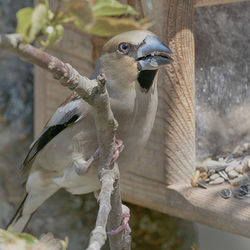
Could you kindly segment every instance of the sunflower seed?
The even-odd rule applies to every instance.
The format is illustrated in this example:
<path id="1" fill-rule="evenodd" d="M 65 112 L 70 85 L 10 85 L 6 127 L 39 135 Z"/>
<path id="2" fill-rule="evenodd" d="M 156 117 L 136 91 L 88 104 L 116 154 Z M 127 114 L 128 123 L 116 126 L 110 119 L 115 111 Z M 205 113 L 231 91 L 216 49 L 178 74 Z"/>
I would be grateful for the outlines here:
<path id="1" fill-rule="evenodd" d="M 208 176 L 209 175 L 205 172 L 201 172 L 200 174 L 200 178 L 203 180 L 206 180 Z"/>
<path id="2" fill-rule="evenodd" d="M 226 172 L 224 171 L 219 171 L 219 173 L 218 171 L 219 175 L 227 181 L 229 180 L 229 178 Z"/>
<path id="3" fill-rule="evenodd" d="M 229 173 L 230 171 L 234 170 L 234 169 L 236 165 L 236 161 L 234 161 L 228 165 L 225 169 L 225 172 Z"/>
<path id="4" fill-rule="evenodd" d="M 208 176 L 211 176 L 217 172 L 213 169 L 209 169 L 208 172 Z"/>
<path id="5" fill-rule="evenodd" d="M 224 170 L 227 166 L 228 165 L 224 162 L 222 162 L 211 160 L 209 160 L 205 162 L 204 165 L 208 167 L 207 168 L 210 170 L 214 170 L 217 171 Z"/>
<path id="6" fill-rule="evenodd" d="M 236 179 L 230 180 L 231 185 L 235 186 L 240 185 L 242 185 L 248 183 L 250 180 L 248 176 L 244 175 L 243 176 L 235 178 Z"/>
<path id="7" fill-rule="evenodd" d="M 201 179 L 199 179 L 198 183 L 197 183 L 199 187 L 206 189 L 207 189 L 207 186 L 205 181 Z"/>
<path id="8" fill-rule="evenodd" d="M 248 185 L 241 185 L 239 189 L 242 193 L 247 194 L 249 192 L 249 188 Z"/>
<path id="9" fill-rule="evenodd" d="M 205 166 L 198 166 L 197 165 L 196 170 L 199 170 L 201 172 L 207 172 L 208 170 L 209 169 Z"/>
<path id="10" fill-rule="evenodd" d="M 220 184 L 224 182 L 224 179 L 221 177 L 219 177 L 214 180 L 209 182 L 209 184 L 215 185 Z"/>
<path id="11" fill-rule="evenodd" d="M 244 169 L 244 165 L 243 164 L 239 164 L 235 167 L 235 171 L 238 171 L 236 172 L 241 173 L 245 172 Z"/>
<path id="12" fill-rule="evenodd" d="M 196 170 L 193 174 L 191 181 L 191 185 L 194 187 L 196 187 L 200 177 L 200 171 L 198 170 Z"/>
<path id="13" fill-rule="evenodd" d="M 232 195 L 232 191 L 230 189 L 226 188 L 226 189 L 221 190 L 220 194 L 222 198 L 227 199 L 231 197 Z"/>
<path id="14" fill-rule="evenodd" d="M 230 170 L 232 171 L 228 172 L 228 175 L 230 179 L 234 179 L 234 178 L 238 177 L 238 173 L 234 170 Z"/>
<path id="15" fill-rule="evenodd" d="M 238 191 L 234 193 L 234 197 L 239 199 L 243 199 L 245 195 L 246 194 L 242 194 L 242 193 Z"/>
<path id="16" fill-rule="evenodd" d="M 214 175 L 213 173 L 210 177 L 210 180 L 213 181 L 219 177 L 220 177 L 220 175 L 216 173 Z"/>

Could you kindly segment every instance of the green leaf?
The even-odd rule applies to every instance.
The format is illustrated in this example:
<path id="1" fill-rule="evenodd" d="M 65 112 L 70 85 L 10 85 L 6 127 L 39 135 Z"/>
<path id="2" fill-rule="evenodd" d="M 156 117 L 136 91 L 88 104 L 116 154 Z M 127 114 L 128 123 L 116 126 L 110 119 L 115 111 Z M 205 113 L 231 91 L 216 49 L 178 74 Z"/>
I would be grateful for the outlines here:
<path id="1" fill-rule="evenodd" d="M 60 241 L 62 248 L 62 250 L 66 250 L 68 246 L 69 241 L 68 236 L 67 238 L 66 236 L 64 241 L 62 240 Z"/>
<path id="2" fill-rule="evenodd" d="M 132 15 L 136 15 L 138 14 L 132 7 L 128 5 L 124 5 L 115 0 L 99 0 L 95 3 L 93 7 L 93 12 L 95 16 L 110 16 L 125 15 L 129 14 Z"/>
<path id="3" fill-rule="evenodd" d="M 29 36 L 29 30 L 31 26 L 32 21 L 31 20 L 32 18 L 33 8 L 27 7 L 19 10 L 18 11 L 16 15 L 17 17 L 17 25 L 16 32 L 22 35 L 25 41 L 27 41 Z"/>
<path id="4" fill-rule="evenodd" d="M 97 19 L 96 17 L 96 22 L 90 27 L 85 28 L 87 27 L 81 28 L 85 31 L 94 35 L 102 36 L 104 37 L 108 37 L 116 35 L 120 33 L 132 30 L 141 29 L 146 29 L 152 24 L 146 23 L 141 23 L 129 18 L 125 18 L 105 17 L 98 17 Z"/>
<path id="5" fill-rule="evenodd" d="M 33 41 L 36 37 L 46 25 L 48 21 L 48 9 L 46 5 L 46 4 L 39 3 L 34 9 L 32 16 L 32 24 L 30 29 L 29 36 L 30 41 Z"/>
<path id="6" fill-rule="evenodd" d="M 25 233 L 21 233 L 23 234 L 17 234 L 17 238 L 24 240 L 25 240 L 26 244 L 33 244 L 38 240 L 33 236 L 32 235 Z"/>
<path id="7" fill-rule="evenodd" d="M 21 234 L 13 233 L 10 231 L 6 231 L 2 229 L 0 229 L 0 249 L 31 249 L 31 246 L 38 241 L 37 240 L 34 236 L 25 233 Z"/>

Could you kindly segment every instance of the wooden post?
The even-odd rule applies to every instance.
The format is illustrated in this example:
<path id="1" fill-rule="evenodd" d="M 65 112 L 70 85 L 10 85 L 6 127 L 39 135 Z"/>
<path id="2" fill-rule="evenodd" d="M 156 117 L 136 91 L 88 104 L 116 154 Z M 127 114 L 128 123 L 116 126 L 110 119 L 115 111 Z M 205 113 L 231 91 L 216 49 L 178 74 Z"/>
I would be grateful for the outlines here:
<path id="1" fill-rule="evenodd" d="M 179 183 L 190 183 L 191 176 L 194 170 L 195 154 L 195 122 L 194 105 L 195 97 L 194 93 L 195 89 L 194 82 L 194 49 L 193 26 L 193 0 L 167 0 L 157 2 L 157 4 L 149 4 L 142 0 L 138 5 L 142 7 L 145 16 L 151 16 L 155 24 L 152 29 L 159 37 L 169 45 L 173 52 L 174 62 L 163 69 L 159 77 L 159 99 L 158 118 L 164 121 L 164 127 L 163 136 L 165 136 L 165 148 L 162 148 L 165 155 L 164 160 L 166 183 L 168 185 Z"/>
<path id="2" fill-rule="evenodd" d="M 174 62 L 165 69 L 163 73 L 165 81 L 164 88 L 166 95 L 166 121 L 165 125 L 166 155 L 166 180 L 167 184 L 173 184 L 186 182 L 190 183 L 191 176 L 194 170 L 195 160 L 195 115 L 194 111 L 195 107 L 194 62 L 194 48 L 193 25 L 193 19 L 194 13 L 192 0 L 169 0 L 164 2 L 168 9 L 163 28 L 163 33 L 173 51 L 173 56 Z"/>

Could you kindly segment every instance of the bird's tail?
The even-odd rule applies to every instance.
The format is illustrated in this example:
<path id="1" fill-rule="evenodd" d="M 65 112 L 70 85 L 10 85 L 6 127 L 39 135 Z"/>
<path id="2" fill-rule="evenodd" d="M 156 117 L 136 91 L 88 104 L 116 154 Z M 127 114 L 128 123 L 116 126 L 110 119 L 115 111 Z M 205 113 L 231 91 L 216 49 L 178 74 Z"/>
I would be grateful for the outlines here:
<path id="1" fill-rule="evenodd" d="M 26 215 L 25 216 L 22 214 L 23 210 L 24 204 L 28 196 L 28 193 L 26 193 L 23 199 L 18 207 L 17 211 L 16 212 L 12 218 L 7 226 L 7 229 L 12 231 L 18 233 L 22 232 L 27 224 L 31 218 L 32 214 Z"/>
<path id="2" fill-rule="evenodd" d="M 45 201 L 60 188 L 60 187 L 54 184 L 52 184 L 44 187 L 40 187 L 39 190 L 32 189 L 33 192 L 26 193 L 15 214 L 8 225 L 7 229 L 11 230 L 13 232 L 19 233 L 23 231 L 25 227 L 28 223 L 31 218 L 32 214 L 39 208 L 41 204 Z"/>

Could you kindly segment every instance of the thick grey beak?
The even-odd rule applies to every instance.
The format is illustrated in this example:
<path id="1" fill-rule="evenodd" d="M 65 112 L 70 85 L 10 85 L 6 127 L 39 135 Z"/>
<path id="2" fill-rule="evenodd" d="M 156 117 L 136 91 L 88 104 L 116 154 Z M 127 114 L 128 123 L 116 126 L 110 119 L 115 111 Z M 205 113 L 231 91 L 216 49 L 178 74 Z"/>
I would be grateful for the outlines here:
<path id="1" fill-rule="evenodd" d="M 139 64 L 138 66 L 140 71 L 145 70 L 155 70 L 159 68 L 161 66 L 172 62 L 174 60 L 168 55 L 173 53 L 172 52 L 172 51 L 156 37 L 154 36 L 147 36 L 144 40 L 143 44 L 138 48 L 137 55 L 137 60 Z"/>

